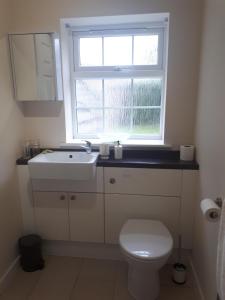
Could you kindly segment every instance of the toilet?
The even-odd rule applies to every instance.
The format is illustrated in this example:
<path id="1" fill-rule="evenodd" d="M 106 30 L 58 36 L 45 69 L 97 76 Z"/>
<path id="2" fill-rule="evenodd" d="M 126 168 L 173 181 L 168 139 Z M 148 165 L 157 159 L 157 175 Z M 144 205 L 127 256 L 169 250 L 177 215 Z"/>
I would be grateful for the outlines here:
<path id="1" fill-rule="evenodd" d="M 123 226 L 120 233 L 119 241 L 122 252 L 129 266 L 128 273 L 128 289 L 131 295 L 137 300 L 154 300 L 158 297 L 160 288 L 159 283 L 159 271 L 166 263 L 171 253 L 173 246 L 173 240 L 169 231 L 162 222 L 154 220 L 130 219 Z"/>

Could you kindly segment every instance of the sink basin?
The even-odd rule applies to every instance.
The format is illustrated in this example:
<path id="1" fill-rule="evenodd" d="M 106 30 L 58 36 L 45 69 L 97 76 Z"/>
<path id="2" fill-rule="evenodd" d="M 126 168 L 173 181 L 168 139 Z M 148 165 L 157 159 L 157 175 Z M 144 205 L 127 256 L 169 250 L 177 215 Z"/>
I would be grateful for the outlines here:
<path id="1" fill-rule="evenodd" d="M 42 179 L 79 180 L 88 180 L 92 179 L 95 175 L 96 169 L 96 164 L 98 153 L 93 152 L 89 154 L 85 152 L 67 151 L 57 151 L 50 153 L 42 153 L 29 160 L 28 163 L 30 174 L 32 179 Z"/>

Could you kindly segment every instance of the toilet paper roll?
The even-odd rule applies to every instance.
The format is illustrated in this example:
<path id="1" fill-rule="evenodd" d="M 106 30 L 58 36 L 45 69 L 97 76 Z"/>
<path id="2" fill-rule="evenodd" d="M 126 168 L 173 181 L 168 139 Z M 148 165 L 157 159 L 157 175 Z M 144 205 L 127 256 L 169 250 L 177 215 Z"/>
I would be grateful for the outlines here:
<path id="1" fill-rule="evenodd" d="M 180 148 L 180 160 L 187 161 L 193 161 L 194 159 L 194 146 L 192 145 L 181 145 Z"/>
<path id="2" fill-rule="evenodd" d="M 213 200 L 209 199 L 206 199 L 202 200 L 200 205 L 201 207 L 202 212 L 207 221 L 213 222 L 217 222 L 220 217 L 221 211 L 221 209 L 219 207 Z"/>

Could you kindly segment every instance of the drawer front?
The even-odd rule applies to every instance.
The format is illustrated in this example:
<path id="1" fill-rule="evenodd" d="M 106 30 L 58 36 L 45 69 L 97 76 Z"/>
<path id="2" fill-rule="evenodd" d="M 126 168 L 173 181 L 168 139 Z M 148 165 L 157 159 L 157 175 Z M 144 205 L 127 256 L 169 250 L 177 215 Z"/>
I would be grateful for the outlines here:
<path id="1" fill-rule="evenodd" d="M 35 191 L 57 191 L 72 192 L 83 193 L 81 192 L 92 193 L 103 193 L 103 169 L 102 167 L 98 167 L 97 169 L 96 167 L 96 177 L 91 180 L 85 181 L 79 180 L 81 181 L 71 180 L 62 180 L 40 179 L 36 179 L 32 180 L 32 189 Z"/>
<path id="2" fill-rule="evenodd" d="M 119 235 L 122 227 L 125 222 L 129 219 L 149 219 L 162 221 L 167 227 L 170 231 L 174 239 L 175 244 L 177 244 L 177 239 L 179 232 L 179 220 L 180 198 L 176 197 L 169 197 L 147 196 L 128 195 L 114 194 L 110 195 L 108 194 L 105 198 L 105 212 L 106 210 L 105 219 L 105 237 L 106 243 L 118 243 L 119 239 Z"/>
<path id="3" fill-rule="evenodd" d="M 117 168 L 104 168 L 105 184 L 105 192 L 108 193 L 131 194 L 148 195 L 173 196 L 180 196 L 181 190 L 182 170 L 151 169 Z"/>

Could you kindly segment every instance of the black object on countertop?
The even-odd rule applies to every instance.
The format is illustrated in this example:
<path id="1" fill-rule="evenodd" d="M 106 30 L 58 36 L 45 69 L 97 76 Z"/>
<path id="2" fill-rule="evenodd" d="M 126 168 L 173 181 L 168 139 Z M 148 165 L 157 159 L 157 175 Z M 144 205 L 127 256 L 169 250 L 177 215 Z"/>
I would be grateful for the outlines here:
<path id="1" fill-rule="evenodd" d="M 195 161 L 180 161 L 180 152 L 172 150 L 123 150 L 123 159 L 119 160 L 115 160 L 113 156 L 113 152 L 111 150 L 109 158 L 110 159 L 104 160 L 99 157 L 97 162 L 97 166 L 106 167 L 110 167 L 133 168 L 142 168 L 165 169 L 177 169 L 198 170 L 200 165 Z"/>
<path id="2" fill-rule="evenodd" d="M 180 161 L 180 152 L 173 150 L 132 150 L 124 149 L 123 154 L 123 159 L 119 160 L 114 159 L 113 151 L 111 149 L 109 159 L 105 160 L 98 157 L 97 166 L 102 167 L 108 167 L 141 168 L 146 168 L 169 169 L 177 169 L 198 170 L 200 165 L 195 161 Z M 29 159 L 25 158 L 20 158 L 15 162 L 19 165 L 26 165 Z M 67 151 L 72 152 L 81 151 L 76 149 L 70 150 L 72 149 L 63 149 L 51 148 L 51 150 L 56 151 Z"/>
<path id="3" fill-rule="evenodd" d="M 21 157 L 17 159 L 16 162 L 17 165 L 27 165 L 28 164 L 28 160 L 32 158 L 27 158 Z"/>
<path id="4" fill-rule="evenodd" d="M 18 242 L 19 250 L 21 256 L 20 257 L 20 263 L 23 270 L 27 272 L 32 272 L 43 269 L 44 267 L 44 260 L 42 256 L 42 240 L 40 236 L 39 235 L 31 234 L 32 235 L 27 235 L 20 238 Z"/>

